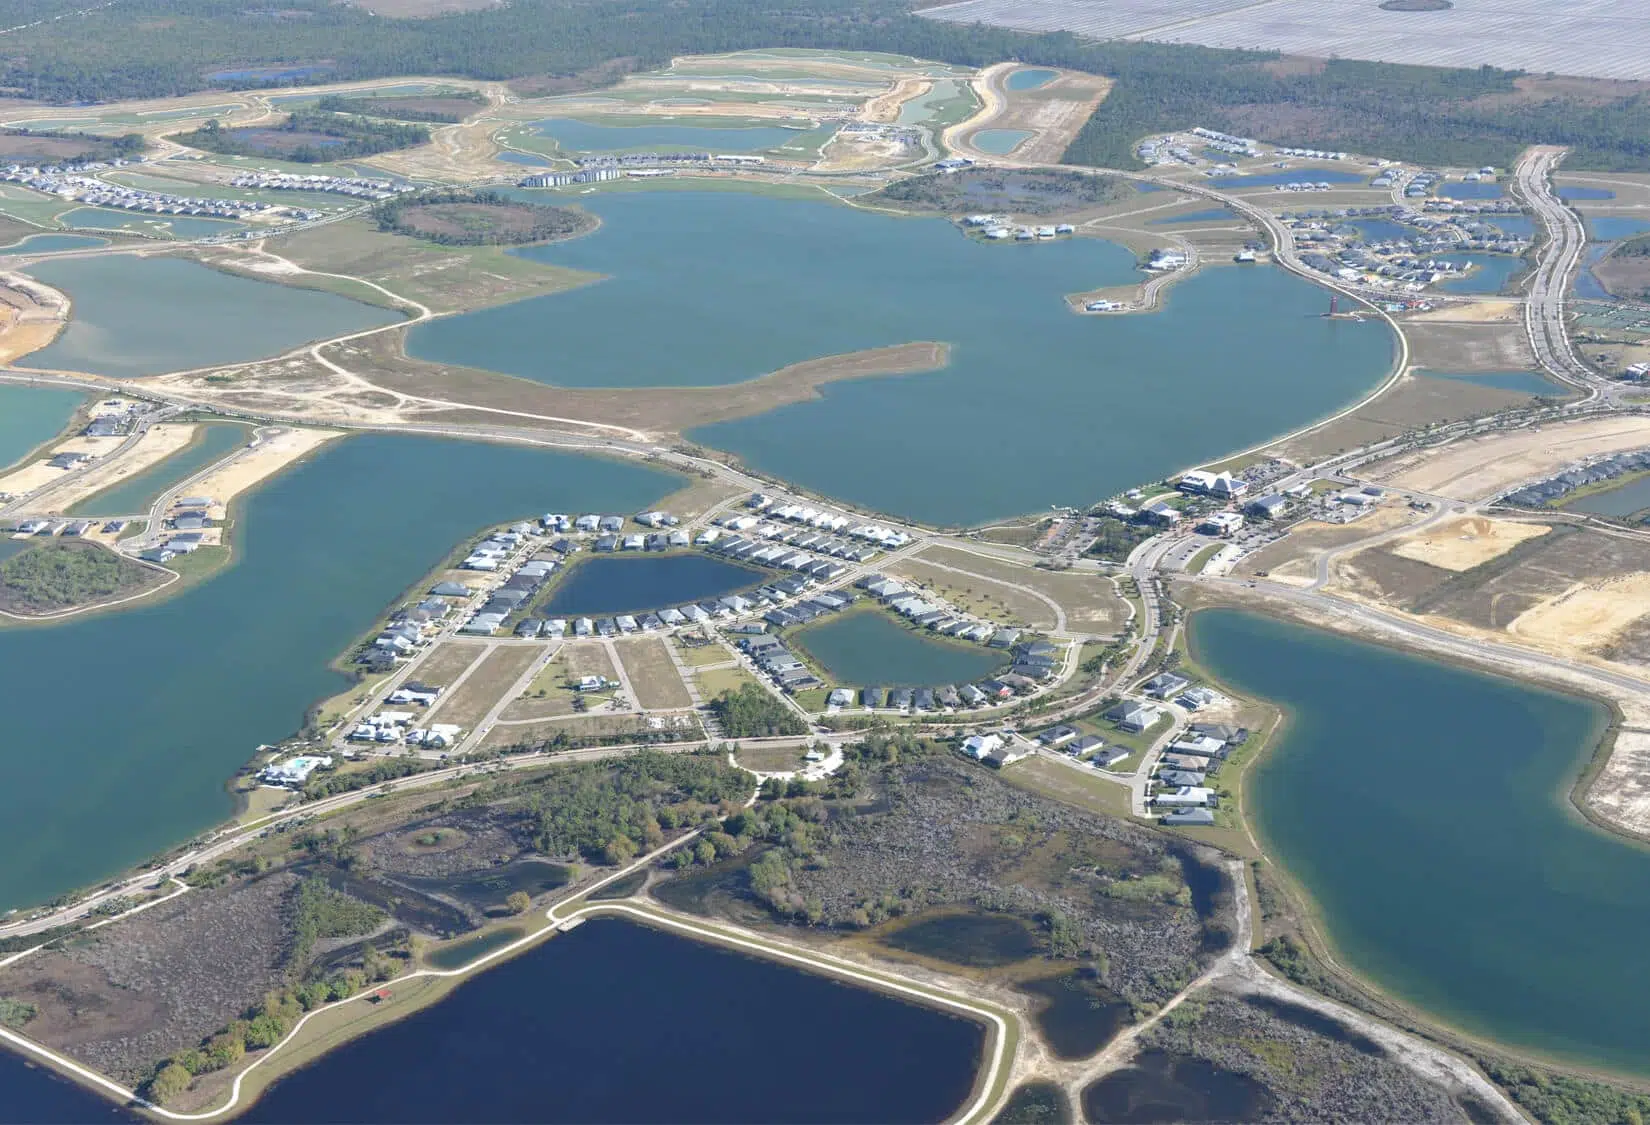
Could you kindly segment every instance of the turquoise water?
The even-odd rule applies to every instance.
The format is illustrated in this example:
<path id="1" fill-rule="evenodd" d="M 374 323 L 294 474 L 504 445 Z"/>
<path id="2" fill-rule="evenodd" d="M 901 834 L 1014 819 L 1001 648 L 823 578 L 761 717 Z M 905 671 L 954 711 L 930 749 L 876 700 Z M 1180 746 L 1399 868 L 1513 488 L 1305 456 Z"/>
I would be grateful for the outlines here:
<path id="1" fill-rule="evenodd" d="M 1625 517 L 1650 508 L 1650 477 L 1639 477 L 1612 488 L 1588 494 L 1575 501 L 1560 506 L 1566 509 L 1614 517 Z"/>
<path id="2" fill-rule="evenodd" d="M 399 320 L 399 314 L 318 290 L 300 289 L 226 274 L 181 258 L 145 258 L 119 254 L 88 258 L 48 261 L 29 268 L 30 275 L 68 293 L 74 304 L 72 323 L 51 345 L 18 362 L 18 366 L 79 371 L 117 377 L 146 375 L 270 357 L 313 340 L 333 337 Z"/>
<path id="3" fill-rule="evenodd" d="M 1501 390 L 1538 395 L 1551 395 L 1563 392 L 1563 388 L 1533 371 L 1514 370 L 1495 372 L 1444 372 L 1422 369 L 1421 374 L 1431 377 L 1469 383 Z"/>
<path id="4" fill-rule="evenodd" d="M 747 153 L 776 148 L 793 141 L 799 134 L 796 130 L 770 126 L 743 128 L 715 128 L 684 124 L 621 126 L 594 124 L 570 118 L 551 118 L 535 123 L 538 134 L 553 138 L 561 149 L 572 152 L 613 152 L 633 150 Z"/>
<path id="5" fill-rule="evenodd" d="M 954 685 L 981 679 L 1005 666 L 1005 652 L 974 644 L 930 639 L 896 623 L 881 611 L 858 610 L 803 627 L 792 634 L 790 638 L 825 670 L 831 683 L 847 686 L 908 687 Z"/>
<path id="6" fill-rule="evenodd" d="M 408 345 L 413 356 L 576 386 L 715 385 L 747 380 L 806 359 L 917 340 L 950 342 L 950 366 L 932 374 L 849 380 L 822 387 L 822 398 L 694 431 L 691 436 L 801 485 L 881 510 L 937 523 L 963 524 L 1092 499 L 1270 437 L 1333 411 L 1377 384 L 1390 370 L 1393 342 L 1384 324 L 1326 321 L 1320 290 L 1279 270 L 1207 270 L 1174 286 L 1164 308 L 1150 316 L 1082 317 L 1069 313 L 1064 295 L 1139 280 L 1132 253 L 1097 239 L 1065 239 L 1016 252 L 961 237 L 945 220 L 897 218 L 827 204 L 729 193 L 641 192 L 588 197 L 604 226 L 588 237 L 521 252 L 539 260 L 608 276 L 576 290 L 431 322 L 411 329 Z M 1012 463 L 965 453 L 972 439 L 1037 451 Z M 1162 408 L 1169 401 L 1198 401 L 1196 414 Z"/>
<path id="7" fill-rule="evenodd" d="M 186 240 L 215 236 L 242 229 L 242 224 L 231 221 L 179 215 L 153 215 L 105 208 L 85 207 L 68 212 L 58 218 L 67 227 L 85 229 L 124 229 L 168 234 L 175 238 Z"/>
<path id="8" fill-rule="evenodd" d="M 1501 292 L 1507 281 L 1526 265 L 1521 257 L 1502 254 L 1448 253 L 1440 258 L 1458 263 L 1473 263 L 1477 267 L 1465 276 L 1455 277 L 1437 284 L 1438 289 L 1449 292 L 1477 294 L 1492 294 Z"/>
<path id="9" fill-rule="evenodd" d="M 26 456 L 31 450 L 60 433 L 77 407 L 86 397 L 85 392 L 58 388 L 6 384 L 0 386 L 0 468 L 12 465 Z"/>
<path id="10" fill-rule="evenodd" d="M 206 425 L 199 428 L 190 444 L 172 455 L 73 506 L 66 514 L 81 516 L 129 516 L 146 514 L 153 503 L 168 489 L 221 459 L 250 439 L 248 427 L 232 423 Z"/>
<path id="11" fill-rule="evenodd" d="M 997 129 L 989 129 L 976 132 L 970 139 L 973 146 L 981 151 L 995 155 L 1004 155 L 1010 152 L 1032 135 L 1031 130 Z"/>
<path id="12" fill-rule="evenodd" d="M 1641 892 L 1650 876 L 1650 850 L 1593 828 L 1570 806 L 1567 795 L 1609 721 L 1605 708 L 1522 684 L 1260 616 L 1220 609 L 1194 615 L 1191 634 L 1198 660 L 1238 690 L 1277 701 L 1292 713 L 1280 742 L 1252 773 L 1250 800 L 1268 848 L 1311 892 L 1342 959 L 1386 988 L 1465 1029 L 1512 1045 L 1641 1074 L 1650 1073 L 1650 1007 L 1630 999 L 1650 995 L 1650 899 Z"/>
<path id="13" fill-rule="evenodd" d="M 1437 189 L 1437 194 L 1444 197 L 1459 200 L 1479 200 L 1500 198 L 1504 194 L 1502 185 L 1492 182 L 1458 182 L 1443 185 Z"/>
<path id="14" fill-rule="evenodd" d="M 679 478 L 634 464 L 519 447 L 370 434 L 325 447 L 242 501 L 235 565 L 170 599 L 41 628 L 0 629 L 0 682 L 13 706 L 7 709 L 7 783 L 0 791 L 0 913 L 104 878 L 217 822 L 231 811 L 223 783 L 262 743 L 273 743 L 299 729 L 308 705 L 343 688 L 347 681 L 328 667 L 395 599 L 466 536 L 488 524 L 550 510 L 640 511 L 680 484 Z M 393 533 L 373 533 L 397 497 L 416 497 L 417 519 L 395 518 Z"/>
<path id="15" fill-rule="evenodd" d="M 0 254 L 34 254 L 68 250 L 85 249 L 108 245 L 109 240 L 98 237 L 78 235 L 54 234 L 31 235 L 12 245 L 0 248 Z"/>
<path id="16" fill-rule="evenodd" d="M 1035 89 L 1045 85 L 1057 77 L 1058 72 L 1046 69 L 1021 69 L 1010 74 L 1005 83 L 1006 89 L 1010 91 L 1022 91 Z"/>

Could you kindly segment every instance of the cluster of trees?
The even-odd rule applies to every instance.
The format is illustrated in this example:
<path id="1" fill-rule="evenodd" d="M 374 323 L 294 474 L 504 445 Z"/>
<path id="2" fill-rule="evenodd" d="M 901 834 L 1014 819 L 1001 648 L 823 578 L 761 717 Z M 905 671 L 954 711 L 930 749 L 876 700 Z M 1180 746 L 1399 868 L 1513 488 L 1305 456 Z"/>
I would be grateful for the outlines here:
<path id="1" fill-rule="evenodd" d="M 1481 1058 L 1480 1062 L 1488 1076 L 1538 1121 L 1563 1123 L 1567 1125 L 1642 1125 L 1650 1116 L 1650 1095 L 1577 1077 L 1541 1071 L 1521 1064 Z"/>
<path id="2" fill-rule="evenodd" d="M 41 612 L 82 604 L 109 597 L 140 584 L 147 572 L 141 567 L 107 550 L 92 545 L 58 540 L 31 546 L 0 563 L 0 607 L 20 612 Z"/>
<path id="3" fill-rule="evenodd" d="M 15 1029 L 20 1029 L 37 1015 L 39 1009 L 33 1004 L 5 997 L 0 997 L 0 1025 Z"/>
<path id="4" fill-rule="evenodd" d="M 619 865 L 645 850 L 663 845 L 667 831 L 701 825 L 738 808 L 750 793 L 749 776 L 716 755 L 645 752 L 615 763 L 590 763 L 557 770 L 531 785 L 525 805 L 535 819 L 534 846 L 547 856 L 581 856 L 596 862 Z"/>
<path id="5" fill-rule="evenodd" d="M 265 994 L 263 1001 L 195 1048 L 183 1051 L 158 1065 L 144 1087 L 145 1097 L 162 1106 L 187 1090 L 195 1077 L 239 1063 L 248 1051 L 267 1049 L 282 1041 L 304 1014 L 330 1002 L 345 999 L 373 985 L 392 979 L 400 973 L 406 961 L 369 946 L 363 953 L 362 967 L 348 969 Z"/>
<path id="6" fill-rule="evenodd" d="M 311 776 L 302 789 L 304 800 L 312 801 L 416 774 L 437 767 L 421 759 L 406 757 L 390 757 L 375 760 L 366 769 L 345 773 L 334 770 L 318 771 Z"/>
<path id="7" fill-rule="evenodd" d="M 298 163 L 314 163 L 365 156 L 428 143 L 430 134 L 423 126 L 369 120 L 350 115 L 310 110 L 293 111 L 279 126 L 225 129 L 215 118 L 207 121 L 201 128 L 176 135 L 173 139 L 190 147 L 228 155 L 273 156 Z M 304 140 L 292 145 L 270 138 L 269 133 L 284 133 L 304 137 L 317 136 L 327 139 L 319 142 Z"/>
<path id="8" fill-rule="evenodd" d="M 807 726 L 786 704 L 759 685 L 747 683 L 735 691 L 725 691 L 708 705 L 717 717 L 725 734 L 732 738 L 740 738 L 807 734 Z"/>
<path id="9" fill-rule="evenodd" d="M 1072 172 L 969 169 L 952 173 L 936 173 L 899 180 L 880 190 L 879 198 L 927 209 L 947 211 L 1008 209 L 1027 214 L 1041 213 L 1077 203 L 1104 203 L 1127 197 L 1133 190 L 1129 183 L 1119 178 Z"/>
<path id="10" fill-rule="evenodd" d="M 301 963 L 306 960 L 318 940 L 371 933 L 381 925 L 385 916 L 377 907 L 333 889 L 321 877 L 313 876 L 304 880 L 294 893 L 291 907 L 292 915 L 293 941 L 291 956 L 292 962 Z"/>
<path id="11" fill-rule="evenodd" d="M 34 99 L 64 102 L 177 95 L 213 85 L 268 85 L 258 71 L 326 60 L 326 76 L 339 81 L 403 74 L 449 74 L 489 80 L 603 73 L 661 65 L 674 55 L 774 46 L 889 51 L 974 67 L 1010 58 L 1111 76 L 1116 85 L 1066 154 L 1070 163 L 1132 168 L 1134 143 L 1143 135 L 1201 125 L 1315 147 L 1353 149 L 1427 163 L 1510 165 L 1519 148 L 1532 142 L 1569 144 L 1568 168 L 1650 169 L 1650 137 L 1641 126 L 1650 102 L 1642 95 L 1490 103 L 1485 95 L 1514 93 L 1515 71 L 1424 68 L 1333 59 L 1318 73 L 1275 73 L 1264 66 L 1278 55 L 1171 44 L 1089 41 L 1064 32 L 1040 35 L 921 19 L 899 0 L 629 0 L 620 6 L 550 0 L 531 0 L 424 20 L 386 20 L 330 0 L 287 0 L 281 18 L 253 19 L 240 0 L 128 0 L 60 22 L 10 32 L 0 83 Z"/>
<path id="12" fill-rule="evenodd" d="M 544 241 L 570 235 L 592 224 L 592 220 L 575 210 L 512 200 L 498 192 L 447 190 L 392 197 L 376 205 L 371 213 L 380 231 L 415 237 L 443 245 L 514 245 Z"/>
<path id="13" fill-rule="evenodd" d="M 464 111 L 436 109 L 414 103 L 422 101 L 459 102 L 485 106 L 487 99 L 477 92 L 468 90 L 454 90 L 441 94 L 438 98 L 412 99 L 357 97 L 353 98 L 336 95 L 323 96 L 316 104 L 316 109 L 326 112 L 346 113 L 404 121 L 451 124 L 459 122 L 475 110 Z"/>
<path id="14" fill-rule="evenodd" d="M 1149 526 L 1129 523 L 1117 518 L 1108 516 L 1095 523 L 1096 539 L 1085 552 L 1088 556 L 1121 563 L 1137 545 L 1152 536 L 1156 529 Z"/>

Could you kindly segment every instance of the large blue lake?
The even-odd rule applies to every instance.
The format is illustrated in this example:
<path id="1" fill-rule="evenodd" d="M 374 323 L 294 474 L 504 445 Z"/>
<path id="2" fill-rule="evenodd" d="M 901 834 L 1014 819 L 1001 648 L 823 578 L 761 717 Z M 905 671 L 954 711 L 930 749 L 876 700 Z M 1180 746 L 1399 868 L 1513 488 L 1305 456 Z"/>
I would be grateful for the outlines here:
<path id="1" fill-rule="evenodd" d="M 1277 702 L 1291 715 L 1282 737 L 1252 773 L 1247 796 L 1268 849 L 1310 892 L 1342 960 L 1395 994 L 1464 1029 L 1526 1049 L 1637 1073 L 1650 1074 L 1650 1007 L 1626 999 L 1650 995 L 1650 899 L 1641 892 L 1650 876 L 1650 849 L 1593 827 L 1570 805 L 1569 792 L 1609 723 L 1604 707 L 1519 683 L 1257 615 L 1219 609 L 1194 615 L 1191 634 L 1198 660 L 1237 689 Z"/>
<path id="2" fill-rule="evenodd" d="M 350 1042 L 273 1085 L 239 1120 L 313 1125 L 469 1122 L 616 1125 L 640 1122 L 883 1125 L 947 1120 L 969 1096 L 985 1042 L 982 1027 L 941 1012 L 625 921 L 597 919 L 470 979 L 439 1004 Z M 830 1045 L 829 1075 L 802 1076 L 798 1044 Z"/>
<path id="3" fill-rule="evenodd" d="M 608 278 L 576 290 L 419 325 L 408 336 L 416 357 L 577 386 L 717 385 L 748 380 L 805 359 L 923 339 L 951 343 L 951 365 L 933 374 L 852 380 L 825 386 L 820 399 L 693 431 L 693 439 L 733 451 L 759 469 L 868 507 L 941 524 L 968 524 L 1063 503 L 1078 504 L 1273 436 L 1343 407 L 1383 379 L 1393 359 L 1393 340 L 1382 323 L 1326 321 L 1320 290 L 1279 270 L 1210 269 L 1175 286 L 1159 313 L 1122 317 L 1083 317 L 1070 314 L 1065 295 L 1140 279 L 1132 253 L 1094 238 L 1027 245 L 994 245 L 963 238 L 944 220 L 889 217 L 835 205 L 728 193 L 662 192 L 589 197 L 604 224 L 595 235 L 522 253 Z M 1007 460 L 967 454 L 975 441 L 1002 450 Z M 1173 402 L 1198 402 L 1196 412 L 1166 408 Z"/>
<path id="4" fill-rule="evenodd" d="M 299 729 L 308 705 L 343 688 L 348 681 L 327 666 L 405 590 L 467 535 L 487 524 L 549 510 L 640 510 L 676 486 L 679 478 L 634 464 L 519 447 L 371 434 L 328 446 L 242 501 L 237 519 L 237 560 L 227 570 L 171 599 L 49 626 L 0 629 L 0 678 L 8 700 L 29 705 L 8 707 L 7 784 L 0 787 L 0 852 L 11 858 L 0 870 L 0 911 L 39 902 L 106 876 L 188 838 L 231 812 L 224 782 L 264 743 L 274 743 Z M 397 519 L 394 535 L 365 534 L 396 496 L 417 496 L 418 519 Z"/>

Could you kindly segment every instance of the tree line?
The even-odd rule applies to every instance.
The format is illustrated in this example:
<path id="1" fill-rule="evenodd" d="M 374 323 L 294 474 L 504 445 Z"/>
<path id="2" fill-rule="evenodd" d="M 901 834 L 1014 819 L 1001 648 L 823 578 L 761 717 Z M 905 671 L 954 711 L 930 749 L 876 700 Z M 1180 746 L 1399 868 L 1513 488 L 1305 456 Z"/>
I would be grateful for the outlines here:
<path id="1" fill-rule="evenodd" d="M 217 119 L 208 120 L 201 128 L 175 135 L 172 139 L 188 146 L 225 155 L 272 156 L 299 163 L 315 163 L 366 156 L 427 143 L 431 135 L 424 126 L 369 120 L 349 115 L 312 110 L 293 111 L 276 127 L 224 128 Z M 290 148 L 268 136 L 271 132 L 327 138 L 319 142 L 301 141 Z"/>
<path id="2" fill-rule="evenodd" d="M 1490 96 L 1516 94 L 1517 71 L 1442 69 L 1332 59 L 1314 73 L 1277 73 L 1267 67 L 1277 53 L 1221 50 L 1178 44 L 1091 41 L 1063 32 L 1038 35 L 917 18 L 898 0 L 535 0 L 420 20 L 388 20 L 327 0 L 286 0 L 283 19 L 251 19 L 240 0 L 126 0 L 76 18 L 72 35 L 57 23 L 10 33 L 0 83 L 30 98 L 59 102 L 171 96 L 210 87 L 268 85 L 253 72 L 260 68 L 321 64 L 304 82 L 436 73 L 491 80 L 617 71 L 661 66 L 674 55 L 766 47 L 887 51 L 975 67 L 1009 58 L 1110 76 L 1116 83 L 1066 154 L 1069 163 L 1134 168 L 1133 144 L 1143 135 L 1203 125 L 1292 144 L 1367 152 L 1423 163 L 1509 165 L 1522 145 L 1537 143 L 1569 144 L 1571 168 L 1638 170 L 1650 168 L 1650 135 L 1641 126 L 1650 103 L 1643 95 L 1547 98 L 1508 104 Z"/>
<path id="3" fill-rule="evenodd" d="M 446 245 L 512 245 L 543 241 L 566 236 L 592 224 L 592 220 L 571 209 L 516 201 L 496 192 L 449 190 L 391 197 L 376 205 L 370 213 L 381 232 L 400 234 Z"/>

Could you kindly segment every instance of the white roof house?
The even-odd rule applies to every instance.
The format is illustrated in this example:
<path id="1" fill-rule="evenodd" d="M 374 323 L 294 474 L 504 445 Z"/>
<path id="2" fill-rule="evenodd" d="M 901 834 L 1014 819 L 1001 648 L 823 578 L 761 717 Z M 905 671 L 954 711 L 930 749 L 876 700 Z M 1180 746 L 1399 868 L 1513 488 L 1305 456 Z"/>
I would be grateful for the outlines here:
<path id="1" fill-rule="evenodd" d="M 1214 791 L 1207 787 L 1193 786 L 1181 786 L 1172 790 L 1158 793 L 1152 799 L 1153 803 L 1159 805 L 1190 806 L 1207 807 Z"/>
<path id="2" fill-rule="evenodd" d="M 1003 740 L 999 735 L 989 734 L 985 735 L 973 735 L 964 740 L 961 747 L 964 752 L 977 759 L 983 759 L 1003 745 Z"/>

